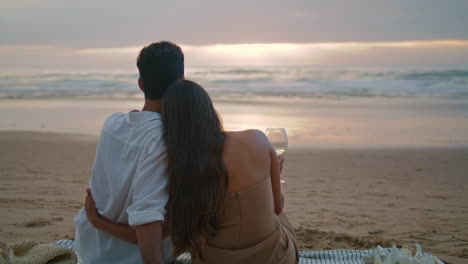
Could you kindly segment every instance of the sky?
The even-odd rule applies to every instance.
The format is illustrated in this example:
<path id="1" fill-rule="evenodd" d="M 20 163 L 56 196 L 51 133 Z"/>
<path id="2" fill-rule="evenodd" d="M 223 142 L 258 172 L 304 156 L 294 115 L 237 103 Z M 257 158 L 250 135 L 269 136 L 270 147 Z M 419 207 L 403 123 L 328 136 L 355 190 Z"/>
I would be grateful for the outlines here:
<path id="1" fill-rule="evenodd" d="M 182 46 L 186 54 L 186 60 L 188 65 L 220 65 L 315 64 L 322 65 L 384 64 L 468 64 L 468 1 L 464 0 L 301 0 L 240 0 L 232 1 L 210 0 L 173 0 L 169 1 L 141 0 L 130 1 L 126 0 L 73 1 L 67 0 L 0 0 L 0 69 L 83 67 L 123 67 L 130 64 L 133 68 L 136 54 L 142 46 L 158 40 L 170 40 Z"/>

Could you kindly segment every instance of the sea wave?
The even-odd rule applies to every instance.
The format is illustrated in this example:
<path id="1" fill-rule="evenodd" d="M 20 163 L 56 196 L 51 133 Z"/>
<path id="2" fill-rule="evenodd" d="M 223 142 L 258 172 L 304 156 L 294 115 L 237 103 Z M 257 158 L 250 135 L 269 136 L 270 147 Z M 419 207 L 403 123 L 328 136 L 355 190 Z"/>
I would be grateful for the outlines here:
<path id="1" fill-rule="evenodd" d="M 457 100 L 468 100 L 468 67 L 455 66 L 451 67 L 376 67 L 360 68 L 280 67 L 276 67 L 227 67 L 211 68 L 197 67 L 187 68 L 186 77 L 202 84 L 208 92 L 217 98 L 233 98 L 237 100 L 246 100 L 253 97 L 302 98 L 384 97 L 388 98 L 399 97 L 414 97 L 423 96 L 442 97 Z M 29 98 L 62 97 L 132 98 L 139 97 L 140 93 L 136 84 L 138 76 L 137 72 L 110 72 L 102 71 L 84 72 L 62 71 L 24 71 L 20 72 L 6 72 L 0 73 L 0 98 Z"/>

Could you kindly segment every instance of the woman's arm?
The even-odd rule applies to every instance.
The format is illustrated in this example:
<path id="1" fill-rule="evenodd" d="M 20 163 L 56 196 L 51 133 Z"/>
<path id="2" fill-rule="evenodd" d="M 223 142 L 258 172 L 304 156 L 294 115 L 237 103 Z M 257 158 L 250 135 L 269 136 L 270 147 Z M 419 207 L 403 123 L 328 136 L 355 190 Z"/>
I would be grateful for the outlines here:
<path id="1" fill-rule="evenodd" d="M 275 212 L 278 216 L 282 212 L 284 205 L 284 197 L 281 191 L 280 174 L 280 167 L 283 167 L 282 166 L 274 148 L 270 145 L 270 172 L 274 202 L 274 208 Z M 285 159 L 282 159 L 281 161 L 281 162 Z"/>
<path id="2" fill-rule="evenodd" d="M 87 189 L 87 194 L 85 202 L 85 208 L 86 214 L 88 219 L 95 228 L 110 234 L 118 238 L 134 244 L 138 243 L 137 239 L 136 230 L 130 226 L 125 224 L 114 223 L 104 218 L 99 214 L 97 209 L 95 205 L 95 202 L 92 196 L 90 189 Z"/>

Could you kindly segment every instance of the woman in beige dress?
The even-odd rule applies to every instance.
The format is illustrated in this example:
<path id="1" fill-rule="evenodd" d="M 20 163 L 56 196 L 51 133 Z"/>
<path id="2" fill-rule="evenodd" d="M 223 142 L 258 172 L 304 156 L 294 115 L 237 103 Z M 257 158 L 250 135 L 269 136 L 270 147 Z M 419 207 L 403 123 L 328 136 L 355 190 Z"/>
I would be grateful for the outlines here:
<path id="1" fill-rule="evenodd" d="M 208 95 L 202 87 L 195 83 L 187 80 L 182 80 L 175 83 L 167 90 L 162 102 L 161 114 L 165 128 L 164 135 L 167 149 L 170 198 L 166 208 L 165 232 L 172 237 L 175 256 L 184 252 L 191 252 L 193 264 L 255 264 L 293 264 L 299 262 L 298 251 L 294 231 L 283 213 L 284 200 L 281 190 L 279 161 L 275 151 L 263 132 L 257 130 L 235 131 L 225 131 Z M 135 233 L 131 227 L 106 220 L 98 214 L 91 196 L 88 195 L 86 204 L 87 216 L 95 227 L 132 243 L 137 243 Z"/>

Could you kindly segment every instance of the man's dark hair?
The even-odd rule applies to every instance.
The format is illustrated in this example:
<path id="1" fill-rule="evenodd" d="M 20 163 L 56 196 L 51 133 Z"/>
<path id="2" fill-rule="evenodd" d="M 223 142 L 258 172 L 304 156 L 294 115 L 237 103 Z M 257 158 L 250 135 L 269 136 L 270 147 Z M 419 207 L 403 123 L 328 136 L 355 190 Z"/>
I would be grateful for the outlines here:
<path id="1" fill-rule="evenodd" d="M 140 52 L 137 59 L 137 66 L 144 91 L 145 99 L 157 100 L 162 98 L 167 88 L 174 82 L 183 78 L 184 74 L 184 55 L 180 47 L 173 43 L 166 41 L 159 42 L 153 43 L 143 48 Z"/>

